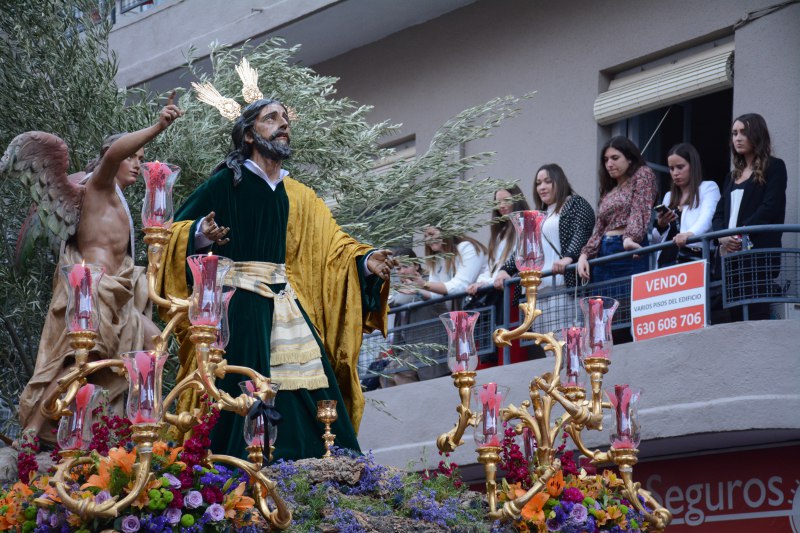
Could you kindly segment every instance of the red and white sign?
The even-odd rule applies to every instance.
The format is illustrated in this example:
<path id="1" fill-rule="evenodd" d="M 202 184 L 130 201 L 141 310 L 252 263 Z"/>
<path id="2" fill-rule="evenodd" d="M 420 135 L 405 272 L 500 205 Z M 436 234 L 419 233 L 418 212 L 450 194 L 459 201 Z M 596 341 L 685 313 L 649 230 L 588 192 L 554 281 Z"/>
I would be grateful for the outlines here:
<path id="1" fill-rule="evenodd" d="M 789 446 L 639 463 L 634 468 L 634 478 L 673 514 L 673 520 L 667 533 L 800 533 L 800 496 L 797 491 L 800 484 L 800 461 L 796 460 L 800 452 L 800 446 Z"/>
<path id="2" fill-rule="evenodd" d="M 633 339 L 638 341 L 681 332 L 704 328 L 706 324 L 705 308 L 706 298 L 706 261 L 695 261 L 690 263 L 664 268 L 632 276 L 631 314 Z"/>

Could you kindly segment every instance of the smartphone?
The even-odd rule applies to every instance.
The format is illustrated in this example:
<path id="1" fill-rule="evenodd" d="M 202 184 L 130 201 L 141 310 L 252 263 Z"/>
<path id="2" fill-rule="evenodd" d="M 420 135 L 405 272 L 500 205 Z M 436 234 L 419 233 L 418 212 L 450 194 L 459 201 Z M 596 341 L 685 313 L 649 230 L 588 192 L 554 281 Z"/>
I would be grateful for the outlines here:
<path id="1" fill-rule="evenodd" d="M 663 215 L 664 214 L 669 211 L 668 207 L 663 204 L 660 204 L 654 208 L 658 213 Z"/>

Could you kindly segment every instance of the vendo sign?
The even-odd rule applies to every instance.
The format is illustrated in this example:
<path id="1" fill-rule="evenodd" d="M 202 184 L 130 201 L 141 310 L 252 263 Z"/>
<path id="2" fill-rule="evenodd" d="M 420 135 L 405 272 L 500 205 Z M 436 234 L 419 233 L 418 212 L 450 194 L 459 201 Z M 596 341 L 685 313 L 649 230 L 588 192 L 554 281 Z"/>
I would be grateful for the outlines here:
<path id="1" fill-rule="evenodd" d="M 634 469 L 634 478 L 673 514 L 673 522 L 666 531 L 670 533 L 744 533 L 762 532 L 779 533 L 800 533 L 800 497 L 797 493 L 800 482 L 800 446 L 790 446 L 640 463 Z"/>
<path id="2" fill-rule="evenodd" d="M 632 277 L 631 310 L 633 339 L 637 341 L 685 331 L 703 328 L 706 322 L 705 309 L 706 294 L 705 285 L 706 261 L 693 262 L 639 274 Z"/>

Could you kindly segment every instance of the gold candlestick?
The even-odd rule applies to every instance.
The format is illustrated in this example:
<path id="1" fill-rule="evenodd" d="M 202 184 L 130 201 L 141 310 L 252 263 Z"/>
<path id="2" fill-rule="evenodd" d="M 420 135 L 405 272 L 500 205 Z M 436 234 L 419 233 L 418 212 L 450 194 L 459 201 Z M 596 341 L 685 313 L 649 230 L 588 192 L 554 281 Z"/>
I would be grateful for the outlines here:
<path id="1" fill-rule="evenodd" d="M 337 420 L 338 416 L 336 410 L 337 400 L 321 400 L 317 402 L 317 419 L 321 422 L 325 424 L 325 432 L 322 437 L 324 441 L 326 449 L 326 453 L 322 457 L 327 458 L 332 457 L 331 450 L 334 443 L 335 435 L 330 432 L 330 425 Z"/>

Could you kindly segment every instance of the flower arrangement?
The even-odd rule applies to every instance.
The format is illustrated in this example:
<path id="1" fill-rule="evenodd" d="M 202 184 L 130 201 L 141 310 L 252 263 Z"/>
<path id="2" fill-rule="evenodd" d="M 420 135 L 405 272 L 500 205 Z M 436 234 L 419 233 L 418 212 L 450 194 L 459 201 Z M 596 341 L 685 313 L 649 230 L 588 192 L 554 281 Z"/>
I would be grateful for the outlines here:
<path id="1" fill-rule="evenodd" d="M 566 433 L 557 451 L 563 467 L 547 483 L 544 490 L 533 497 L 521 510 L 521 518 L 514 524 L 518 531 L 575 533 L 588 532 L 638 533 L 647 531 L 648 525 L 644 516 L 623 494 L 623 482 L 613 471 L 606 469 L 600 475 L 588 464 L 579 470 L 575 462 L 573 452 L 564 450 L 566 446 Z M 535 477 L 527 473 L 534 469 L 515 441 L 515 430 L 506 426 L 501 453 L 501 467 L 507 471 L 499 497 L 500 502 L 511 500 L 525 494 L 535 481 Z M 640 498 L 644 507 L 644 500 Z"/>
<path id="2" fill-rule="evenodd" d="M 153 447 L 152 469 L 154 477 L 138 499 L 117 518 L 84 520 L 61 505 L 59 496 L 49 482 L 49 477 L 31 475 L 29 485 L 22 480 L 9 488 L 0 490 L 0 531 L 8 530 L 39 533 L 71 532 L 86 533 L 111 529 L 124 533 L 167 532 L 191 533 L 232 531 L 249 533 L 263 530 L 267 527 L 254 505 L 254 500 L 246 494 L 248 478 L 246 473 L 220 465 L 209 468 L 203 461 L 209 442 L 209 433 L 220 413 L 212 408 L 181 447 L 166 441 L 157 441 Z M 92 499 L 98 504 L 116 496 L 123 497 L 128 494 L 133 484 L 137 450 L 130 440 L 130 427 L 126 420 L 104 413 L 95 428 L 95 449 L 87 453 L 93 463 L 71 471 L 70 495 L 77 499 Z M 19 474 L 27 476 L 30 469 L 21 470 Z M 29 465 L 30 461 L 27 456 L 21 464 Z"/>

